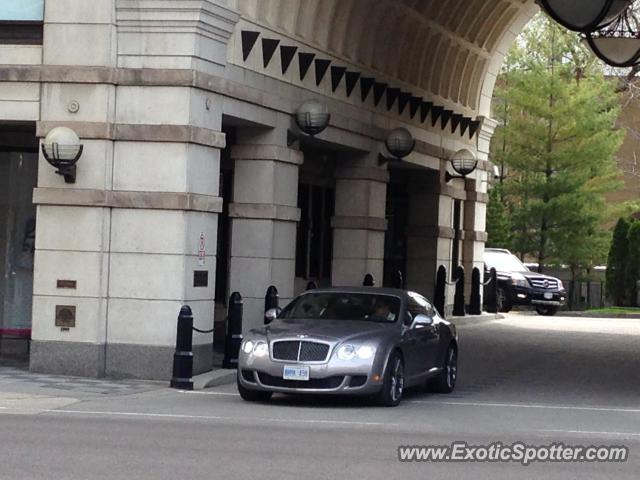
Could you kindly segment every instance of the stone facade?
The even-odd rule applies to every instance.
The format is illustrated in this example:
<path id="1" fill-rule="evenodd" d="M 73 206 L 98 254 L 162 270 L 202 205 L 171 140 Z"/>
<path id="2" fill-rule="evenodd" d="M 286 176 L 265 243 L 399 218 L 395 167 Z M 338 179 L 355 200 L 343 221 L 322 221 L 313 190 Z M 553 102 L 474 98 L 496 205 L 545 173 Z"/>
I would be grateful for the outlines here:
<path id="1" fill-rule="evenodd" d="M 196 327 L 210 329 L 230 292 L 239 291 L 245 300 L 245 330 L 261 324 L 265 289 L 277 285 L 282 304 L 300 292 L 308 279 L 339 285 L 360 284 L 365 273 L 371 273 L 381 285 L 390 258 L 385 243 L 393 239 L 402 247 L 406 286 L 431 297 L 437 265 L 451 266 L 453 238 L 460 242 L 458 261 L 468 269 L 482 265 L 487 178 L 492 170 L 487 149 L 495 124 L 489 117 L 490 100 L 500 63 L 510 43 L 537 8 L 530 0 L 491 0 L 471 7 L 463 1 L 425 2 L 426 10 L 413 2 L 246 0 L 45 0 L 42 45 L 0 45 L 0 145 L 16 148 L 10 128 L 33 128 L 33 136 L 42 139 L 56 125 L 74 128 L 84 146 L 75 184 L 66 184 L 40 155 L 33 198 L 37 211 L 31 326 L 31 369 L 68 374 L 168 379 L 175 337 L 176 317 L 182 303 L 193 307 Z M 329 127 L 314 139 L 300 137 L 291 114 L 308 98 L 322 99 L 332 113 Z M 416 150 L 402 162 L 379 162 L 387 132 L 402 125 L 416 138 Z M 314 272 L 322 255 L 331 271 L 299 277 L 300 225 L 317 212 L 332 228 L 309 227 L 309 232 L 331 232 L 323 240 L 307 238 L 307 272 Z M 479 159 L 478 169 L 466 179 L 443 180 L 450 156 L 463 147 L 472 150 Z M 392 236 L 389 232 L 390 187 L 405 194 L 406 224 Z M 211 367 L 211 336 L 194 334 L 196 371 Z M 56 304 L 76 306 L 76 327 L 63 329 L 55 325 Z M 194 271 L 207 272 L 207 286 L 194 286 Z M 453 226 L 454 201 L 462 201 L 460 225 Z M 301 210 L 302 185 L 309 185 L 308 209 Z M 230 172 L 229 194 L 222 193 L 223 171 Z M 224 280 L 224 293 L 216 298 L 216 278 Z M 76 288 L 60 288 L 59 280 L 75 281 Z"/>

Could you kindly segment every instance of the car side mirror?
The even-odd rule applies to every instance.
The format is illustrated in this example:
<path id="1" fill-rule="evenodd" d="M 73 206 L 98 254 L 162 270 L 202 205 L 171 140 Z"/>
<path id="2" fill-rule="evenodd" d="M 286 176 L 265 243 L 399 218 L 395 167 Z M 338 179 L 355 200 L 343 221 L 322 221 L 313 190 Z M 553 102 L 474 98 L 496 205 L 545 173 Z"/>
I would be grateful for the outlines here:
<path id="1" fill-rule="evenodd" d="M 428 316 L 423 314 L 420 314 L 415 317 L 411 326 L 412 329 L 418 329 L 425 328 L 433 324 L 433 320 L 432 318 Z"/>
<path id="2" fill-rule="evenodd" d="M 282 309 L 278 307 L 279 308 L 273 308 L 266 311 L 264 316 L 265 324 L 269 324 L 270 323 L 278 317 L 282 311 Z"/>

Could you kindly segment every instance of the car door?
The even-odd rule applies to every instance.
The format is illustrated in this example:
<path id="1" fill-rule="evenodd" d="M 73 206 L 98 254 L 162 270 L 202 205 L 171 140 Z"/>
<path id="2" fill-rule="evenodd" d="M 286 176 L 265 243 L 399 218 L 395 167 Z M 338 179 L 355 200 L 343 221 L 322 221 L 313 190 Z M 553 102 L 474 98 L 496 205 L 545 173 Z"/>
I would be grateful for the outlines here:
<path id="1" fill-rule="evenodd" d="M 433 367 L 437 366 L 440 337 L 438 326 L 436 319 L 436 311 L 432 304 L 423 296 L 413 292 L 409 292 L 409 303 L 415 305 L 420 314 L 427 316 L 432 320 L 431 324 L 418 328 L 414 328 L 418 342 L 416 350 L 418 369 L 421 373 L 428 371 Z"/>
<path id="2" fill-rule="evenodd" d="M 414 320 L 418 315 L 423 315 L 424 311 L 417 302 L 410 297 L 407 298 L 406 311 L 407 318 L 403 327 L 403 331 L 402 346 L 404 354 L 406 376 L 411 377 L 419 375 L 423 372 L 423 361 L 421 353 L 424 334 L 421 329 L 413 328 Z"/>

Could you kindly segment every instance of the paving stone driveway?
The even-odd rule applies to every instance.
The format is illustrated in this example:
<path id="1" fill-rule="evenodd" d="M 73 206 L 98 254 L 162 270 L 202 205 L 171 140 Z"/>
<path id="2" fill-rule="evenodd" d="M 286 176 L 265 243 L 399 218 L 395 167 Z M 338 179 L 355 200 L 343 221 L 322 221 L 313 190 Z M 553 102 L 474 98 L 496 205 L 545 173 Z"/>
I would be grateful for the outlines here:
<path id="1" fill-rule="evenodd" d="M 129 395 L 166 387 L 163 383 L 157 382 L 126 381 L 105 379 L 91 379 L 76 377 L 32 373 L 24 366 L 0 366 L 0 390 L 5 390 L 11 386 L 20 386 L 59 390 L 63 391 L 102 395 Z"/>

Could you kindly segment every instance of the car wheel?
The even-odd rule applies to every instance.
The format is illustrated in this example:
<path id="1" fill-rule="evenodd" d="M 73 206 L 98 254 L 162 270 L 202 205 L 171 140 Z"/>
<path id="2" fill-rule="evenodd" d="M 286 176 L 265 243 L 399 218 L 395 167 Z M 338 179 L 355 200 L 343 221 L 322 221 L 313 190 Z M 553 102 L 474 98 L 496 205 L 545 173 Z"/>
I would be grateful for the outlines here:
<path id="1" fill-rule="evenodd" d="M 240 395 L 243 400 L 252 402 L 261 401 L 267 401 L 272 397 L 272 392 L 265 391 L 261 391 L 249 389 L 245 387 L 240 383 L 239 379 L 237 379 L 237 388 Z"/>
<path id="2" fill-rule="evenodd" d="M 554 306 L 538 306 L 540 307 L 536 307 L 536 312 L 541 315 L 546 316 L 552 316 L 556 314 L 558 310 L 558 307 Z"/>
<path id="3" fill-rule="evenodd" d="M 448 347 L 445 356 L 441 372 L 429 384 L 431 390 L 440 393 L 450 393 L 454 390 L 457 378 L 457 349 L 454 343 L 451 343 Z"/>
<path id="4" fill-rule="evenodd" d="M 389 360 L 385 374 L 382 388 L 377 397 L 378 403 L 384 406 L 396 406 L 400 403 L 404 390 L 404 364 L 401 356 L 398 351 L 394 351 Z"/>
<path id="5" fill-rule="evenodd" d="M 496 298 L 497 302 L 497 307 L 498 311 L 506 313 L 513 309 L 507 292 L 504 288 L 500 287 L 497 290 Z"/>

